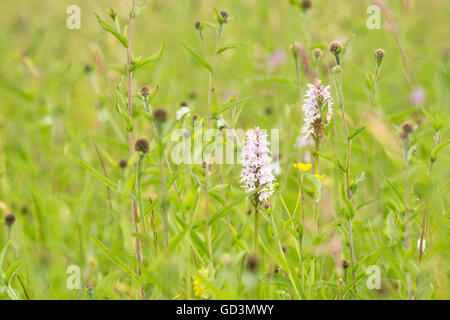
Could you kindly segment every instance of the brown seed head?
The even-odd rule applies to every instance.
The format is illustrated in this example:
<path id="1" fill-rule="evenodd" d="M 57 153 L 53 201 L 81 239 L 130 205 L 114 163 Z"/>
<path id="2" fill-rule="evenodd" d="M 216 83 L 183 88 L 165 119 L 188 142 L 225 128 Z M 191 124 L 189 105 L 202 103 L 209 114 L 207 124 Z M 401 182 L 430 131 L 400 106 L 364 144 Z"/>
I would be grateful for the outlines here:
<path id="1" fill-rule="evenodd" d="M 382 59 L 384 57 L 385 53 L 386 52 L 382 49 L 380 48 L 378 49 L 377 49 L 375 53 L 377 57 Z"/>
<path id="2" fill-rule="evenodd" d="M 126 168 L 127 166 L 127 160 L 125 159 L 121 159 L 119 162 L 119 167 L 122 168 Z"/>
<path id="3" fill-rule="evenodd" d="M 186 101 L 182 101 L 181 103 L 180 101 L 180 106 L 183 107 L 184 107 L 188 105 Z"/>
<path id="4" fill-rule="evenodd" d="M 342 50 L 342 46 L 341 42 L 337 41 L 334 41 L 330 43 L 329 48 L 330 52 L 336 55 L 340 54 Z"/>
<path id="5" fill-rule="evenodd" d="M 229 14 L 225 11 L 220 11 L 220 14 L 222 18 L 224 23 L 227 23 L 228 21 Z"/>
<path id="6" fill-rule="evenodd" d="M 310 8 L 312 4 L 312 0 L 302 0 L 302 6 L 305 10 Z"/>
<path id="7" fill-rule="evenodd" d="M 144 153 L 145 155 L 149 150 L 149 143 L 146 139 L 142 138 L 139 138 L 135 143 L 135 151 Z"/>
<path id="8" fill-rule="evenodd" d="M 252 272 L 256 271 L 256 270 L 258 266 L 258 259 L 256 255 L 249 255 L 247 261 L 247 266 L 248 270 L 252 271 Z"/>
<path id="9" fill-rule="evenodd" d="M 349 262 L 347 260 L 343 260 L 342 262 L 342 266 L 345 270 L 346 269 L 349 267 Z"/>
<path id="10" fill-rule="evenodd" d="M 164 108 L 158 107 L 160 108 L 156 108 L 153 112 L 153 115 L 154 119 L 160 122 L 162 122 L 166 121 L 167 117 L 167 112 Z"/>
<path id="11" fill-rule="evenodd" d="M 149 96 L 150 92 L 150 88 L 147 86 L 145 85 L 141 87 L 139 91 L 140 95 L 144 98 L 147 98 Z"/>
<path id="12" fill-rule="evenodd" d="M 16 220 L 16 218 L 14 214 L 10 213 L 6 215 L 4 219 L 5 224 L 9 227 L 13 225 Z"/>
<path id="13" fill-rule="evenodd" d="M 319 58 L 321 56 L 322 56 L 323 53 L 321 49 L 319 48 L 314 48 L 312 52 L 314 57 Z"/>

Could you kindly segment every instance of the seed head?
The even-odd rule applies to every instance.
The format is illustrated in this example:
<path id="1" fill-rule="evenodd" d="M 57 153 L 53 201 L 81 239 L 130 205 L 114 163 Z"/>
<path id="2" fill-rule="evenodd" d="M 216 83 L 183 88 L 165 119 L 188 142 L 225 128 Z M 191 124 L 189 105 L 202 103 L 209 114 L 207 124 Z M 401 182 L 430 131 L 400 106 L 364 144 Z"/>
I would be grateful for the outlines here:
<path id="1" fill-rule="evenodd" d="M 408 122 L 405 122 L 402 126 L 402 130 L 400 134 L 400 138 L 403 140 L 404 140 L 414 131 L 414 127 L 412 123 Z"/>
<path id="2" fill-rule="evenodd" d="M 346 269 L 349 267 L 349 262 L 347 260 L 343 260 L 342 262 L 342 266 L 345 270 Z"/>
<path id="3" fill-rule="evenodd" d="M 148 97 L 150 93 L 150 88 L 147 86 L 145 85 L 141 87 L 139 91 L 140 94 L 144 99 Z"/>
<path id="4" fill-rule="evenodd" d="M 323 53 L 321 49 L 319 48 L 314 48 L 312 52 L 314 57 L 318 58 L 322 56 Z"/>
<path id="5" fill-rule="evenodd" d="M 28 215 L 29 210 L 28 206 L 24 204 L 25 205 L 22 205 L 21 209 L 21 213 L 26 215 L 27 213 Z"/>
<path id="6" fill-rule="evenodd" d="M 141 152 L 144 154 L 146 154 L 149 150 L 149 143 L 146 139 L 142 138 L 140 139 L 138 139 L 135 143 L 135 151 L 140 152 Z"/>
<path id="7" fill-rule="evenodd" d="M 121 159 L 119 162 L 119 167 L 122 168 L 126 168 L 127 166 L 127 160 L 125 159 Z"/>
<path id="8" fill-rule="evenodd" d="M 255 255 L 249 255 L 247 261 L 247 267 L 249 271 L 255 272 L 258 266 L 258 257 Z"/>
<path id="9" fill-rule="evenodd" d="M 339 55 L 340 54 L 342 50 L 342 46 L 341 42 L 337 41 L 334 41 L 330 43 L 329 48 L 330 52 L 335 55 Z"/>
<path id="10" fill-rule="evenodd" d="M 181 103 L 180 101 L 180 106 L 182 107 L 186 107 L 188 105 L 186 101 L 182 101 Z"/>
<path id="11" fill-rule="evenodd" d="M 307 10 L 308 9 L 310 8 L 312 4 L 312 0 L 302 0 L 302 5 L 303 9 Z"/>
<path id="12" fill-rule="evenodd" d="M 377 49 L 375 53 L 377 57 L 381 58 L 381 60 L 384 56 L 385 52 L 383 49 L 379 48 L 380 49 Z"/>
<path id="13" fill-rule="evenodd" d="M 409 122 L 405 122 L 407 123 L 404 123 L 402 127 L 403 131 L 404 131 L 409 134 L 413 132 L 414 130 L 414 125 Z"/>
<path id="14" fill-rule="evenodd" d="M 375 51 L 375 57 L 378 65 L 380 65 L 382 61 L 385 54 L 385 51 L 382 49 L 380 48 Z"/>
<path id="15" fill-rule="evenodd" d="M 223 22 L 221 23 L 227 23 L 228 21 L 229 14 L 225 11 L 220 11 L 220 15 L 222 19 Z"/>
<path id="16" fill-rule="evenodd" d="M 156 108 L 153 112 L 153 115 L 154 119 L 160 122 L 162 122 L 166 121 L 167 117 L 167 112 L 164 108 L 158 107 L 160 108 Z"/>
<path id="17" fill-rule="evenodd" d="M 9 227 L 13 225 L 16 220 L 16 218 L 14 214 L 10 213 L 5 216 L 4 221 L 6 225 L 7 226 Z"/>

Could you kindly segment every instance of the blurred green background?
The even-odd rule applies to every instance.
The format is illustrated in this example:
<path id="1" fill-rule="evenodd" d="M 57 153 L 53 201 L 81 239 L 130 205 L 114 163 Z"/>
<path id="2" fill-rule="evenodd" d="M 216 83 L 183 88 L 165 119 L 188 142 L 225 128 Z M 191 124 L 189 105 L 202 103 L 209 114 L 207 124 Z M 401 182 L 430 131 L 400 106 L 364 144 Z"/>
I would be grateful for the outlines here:
<path id="1" fill-rule="evenodd" d="M 7 265 L 21 258 L 24 263 L 19 273 L 31 297 L 37 299 L 66 299 L 87 297 L 84 291 L 66 289 L 67 265 L 80 265 L 83 271 L 83 287 L 88 280 L 105 287 L 99 290 L 98 298 L 137 298 L 134 287 L 96 247 L 88 235 L 98 236 L 113 251 L 126 260 L 133 253 L 131 236 L 132 224 L 128 215 L 115 215 L 110 212 L 104 186 L 79 167 L 77 160 L 81 159 L 101 170 L 93 141 L 115 161 L 128 155 L 123 127 L 114 110 L 114 91 L 126 58 L 126 51 L 112 36 L 101 30 L 93 13 L 98 13 L 107 21 L 106 8 L 117 6 L 123 26 L 127 23 L 127 1 L 19 0 L 0 2 L 2 21 L 0 44 L 0 199 L 17 218 L 11 236 L 13 247 L 6 259 Z M 257 125 L 263 128 L 280 128 L 280 149 L 283 156 L 282 170 L 290 171 L 289 178 L 280 179 L 280 190 L 289 206 L 294 206 L 298 189 L 291 163 L 295 156 L 295 141 L 303 123 L 296 88 L 289 81 L 295 81 L 295 70 L 289 47 L 294 40 L 306 46 L 304 30 L 313 44 L 326 46 L 333 40 L 345 40 L 355 35 L 343 60 L 343 84 L 347 110 L 352 128 L 365 123 L 368 127 L 355 143 L 352 167 L 355 176 L 365 170 L 366 177 L 359 196 L 362 201 L 377 200 L 359 212 L 355 224 L 356 250 L 359 257 L 372 253 L 393 237 L 385 228 L 396 199 L 384 178 L 402 184 L 402 152 L 398 135 L 400 125 L 406 120 L 414 120 L 418 127 L 415 138 L 417 159 L 428 164 L 433 142 L 433 128 L 420 111 L 411 113 L 411 89 L 405 79 L 400 52 L 392 33 L 385 29 L 386 17 L 381 14 L 382 30 L 370 30 L 366 27 L 368 0 L 333 1 L 317 0 L 305 15 L 287 1 L 251 0 L 152 0 L 136 19 L 133 49 L 134 55 L 145 57 L 157 51 L 163 40 L 165 49 L 161 60 L 136 74 L 134 91 L 144 84 L 161 87 L 154 104 L 166 107 L 173 118 L 179 101 L 188 101 L 193 113 L 206 114 L 208 75 L 181 45 L 181 40 L 201 53 L 201 45 L 194 25 L 197 20 L 214 21 L 213 7 L 228 11 L 233 20 L 225 26 L 223 43 L 246 42 L 244 46 L 221 55 L 217 71 L 216 93 L 225 101 L 232 95 L 250 98 L 241 114 L 239 126 L 244 129 Z M 402 9 L 402 1 L 387 1 L 395 21 L 414 89 L 421 88 L 425 93 L 425 107 L 443 120 L 449 118 L 450 58 L 449 28 L 450 2 L 445 0 L 427 1 L 412 1 L 407 12 Z M 428 285 L 420 289 L 420 298 L 449 299 L 449 215 L 448 211 L 449 151 L 444 149 L 434 167 L 433 185 L 445 188 L 432 201 L 427 232 L 430 242 L 424 267 L 417 272 Z M 172 290 L 159 290 L 153 297 L 162 298 L 191 297 L 184 291 L 183 281 L 171 279 L 172 269 L 182 272 L 176 252 L 158 267 L 161 278 Z M 326 191 L 322 202 L 324 226 L 336 211 L 339 186 L 333 178 L 337 174 L 331 163 L 322 159 Z M 394 250 L 377 257 L 376 263 L 383 266 L 383 280 L 399 279 L 403 263 Z M 382 47 L 386 52 L 377 86 L 374 103 L 368 108 L 367 76 L 375 70 L 374 51 Z M 73 4 L 81 7 L 81 30 L 70 30 L 66 28 L 67 7 Z M 320 77 L 325 84 L 332 84 L 329 68 L 334 58 L 324 49 Z M 367 291 L 364 297 L 406 298 L 405 289 L 395 289 L 395 285 L 386 284 L 387 296 Z M 319 244 L 328 243 L 332 227 L 310 242 L 311 255 L 323 256 Z M 412 164 L 411 183 L 426 176 L 418 165 Z M 140 119 L 136 136 L 149 136 L 150 126 Z M 328 255 L 325 265 L 316 274 L 317 279 L 335 267 Z M 413 245 L 417 241 L 421 220 L 421 212 L 415 215 Z M 268 289 L 259 298 L 290 298 Z M 209 49 L 213 46 L 215 34 L 206 28 L 205 36 Z M 341 158 L 345 156 L 344 142 L 337 138 L 336 147 Z M 320 289 L 308 298 L 334 298 Z M 281 203 L 275 201 L 273 211 L 285 216 Z M 119 170 L 108 165 L 109 175 L 114 178 L 119 177 Z M 7 228 L 2 226 L 0 236 L 2 246 L 6 242 Z M 249 298 L 237 288 L 231 298 Z M 219 254 L 234 253 L 227 245 L 218 249 Z M 336 112 L 336 130 L 342 133 L 342 124 Z M 447 141 L 446 130 L 442 130 L 440 140 Z M 244 216 L 233 221 L 239 224 L 248 219 Z M 247 205 L 243 202 L 239 210 L 245 213 Z M 155 189 L 149 186 L 148 193 L 156 193 Z M 303 75 L 302 88 L 308 82 Z"/>

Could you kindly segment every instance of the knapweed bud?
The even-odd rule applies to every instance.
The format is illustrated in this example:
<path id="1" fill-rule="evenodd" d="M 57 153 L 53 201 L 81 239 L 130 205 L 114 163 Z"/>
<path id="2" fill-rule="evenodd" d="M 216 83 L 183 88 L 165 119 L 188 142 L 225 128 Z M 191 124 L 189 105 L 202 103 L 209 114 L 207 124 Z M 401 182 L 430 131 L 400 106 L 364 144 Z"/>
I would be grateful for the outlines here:
<path id="1" fill-rule="evenodd" d="M 125 159 L 121 159 L 118 164 L 119 164 L 119 167 L 122 168 L 126 168 L 127 166 L 127 160 Z"/>
<path id="2" fill-rule="evenodd" d="M 117 9 L 113 7 L 109 9 L 108 8 L 108 13 L 110 17 L 111 17 L 114 21 L 117 15 Z"/>
<path id="3" fill-rule="evenodd" d="M 160 108 L 156 108 L 153 112 L 153 117 L 156 121 L 161 122 L 162 122 L 166 121 L 167 117 L 167 112 L 164 108 L 158 107 Z"/>
<path id="4" fill-rule="evenodd" d="M 89 73 L 93 70 L 92 65 L 88 63 L 86 63 L 84 67 L 84 72 Z"/>
<path id="5" fill-rule="evenodd" d="M 342 43 L 338 41 L 335 41 L 331 42 L 328 48 L 329 48 L 329 50 L 335 57 L 337 65 L 340 65 L 340 55 L 342 51 Z"/>
<path id="6" fill-rule="evenodd" d="M 147 86 L 145 85 L 140 88 L 139 93 L 142 97 L 144 99 L 148 98 L 148 97 L 150 94 L 150 88 Z"/>
<path id="7" fill-rule="evenodd" d="M 302 4 L 303 9 L 307 10 L 308 9 L 310 8 L 312 4 L 312 0 L 302 0 L 301 4 Z"/>
<path id="8" fill-rule="evenodd" d="M 385 54 L 385 51 L 382 49 L 380 48 L 375 51 L 375 57 L 378 65 L 380 65 L 382 61 Z"/>
<path id="9" fill-rule="evenodd" d="M 29 209 L 27 205 L 25 204 L 23 205 L 22 205 L 21 209 L 21 213 L 25 215 L 29 213 Z"/>
<path id="10" fill-rule="evenodd" d="M 345 270 L 346 269 L 349 267 L 349 262 L 347 260 L 343 260 L 342 262 L 342 266 Z"/>
<path id="11" fill-rule="evenodd" d="M 202 22 L 198 21 L 195 23 L 195 27 L 198 31 L 202 31 L 203 29 L 204 24 Z"/>
<path id="12" fill-rule="evenodd" d="M 319 58 L 321 57 L 323 53 L 321 49 L 320 48 L 316 48 L 314 49 L 313 49 L 312 53 L 315 58 Z"/>
<path id="13" fill-rule="evenodd" d="M 408 122 L 405 122 L 402 126 L 402 130 L 400 134 L 401 139 L 405 139 L 414 131 L 414 127 L 412 123 Z"/>
<path id="14" fill-rule="evenodd" d="M 220 25 L 221 24 L 226 23 L 228 22 L 229 14 L 225 11 L 220 11 L 220 14 L 221 20 L 219 20 Z"/>
<path id="15" fill-rule="evenodd" d="M 199 116 L 197 115 L 199 114 L 195 114 L 192 116 L 192 120 L 195 121 L 197 120 Z"/>
<path id="16" fill-rule="evenodd" d="M 149 143 L 146 139 L 142 138 L 139 138 L 135 143 L 135 151 L 140 152 L 144 154 L 146 154 L 149 150 Z"/>
<path id="17" fill-rule="evenodd" d="M 180 101 L 180 106 L 183 107 L 187 107 L 187 105 L 188 105 L 186 101 L 182 101 L 181 103 Z"/>
<path id="18" fill-rule="evenodd" d="M 16 220 L 16 218 L 14 214 L 10 213 L 5 216 L 4 221 L 6 225 L 6 226 L 11 227 L 14 223 Z"/>
<path id="19" fill-rule="evenodd" d="M 248 256 L 247 263 L 247 269 L 253 272 L 256 271 L 256 270 L 258 266 L 258 258 L 257 256 L 252 254 L 253 255 Z"/>
<path id="20" fill-rule="evenodd" d="M 289 49 L 291 53 L 295 60 L 296 59 L 297 59 L 301 45 L 297 42 L 293 42 L 289 48 Z"/>
<path id="21" fill-rule="evenodd" d="M 330 43 L 329 48 L 330 52 L 336 55 L 336 54 L 340 54 L 342 49 L 342 45 L 341 42 L 337 41 L 334 41 Z"/>

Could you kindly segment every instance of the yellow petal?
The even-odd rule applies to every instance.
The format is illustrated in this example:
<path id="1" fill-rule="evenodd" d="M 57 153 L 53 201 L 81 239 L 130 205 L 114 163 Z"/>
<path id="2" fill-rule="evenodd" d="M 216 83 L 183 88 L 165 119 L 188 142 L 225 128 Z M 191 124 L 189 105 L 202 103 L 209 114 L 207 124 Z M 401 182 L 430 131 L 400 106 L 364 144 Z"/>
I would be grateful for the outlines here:
<path id="1" fill-rule="evenodd" d="M 310 168 L 311 170 L 312 164 L 306 163 L 302 163 L 300 162 L 292 165 L 297 169 L 302 172 L 305 172 L 309 170 Z"/>
<path id="2" fill-rule="evenodd" d="M 322 180 L 325 176 L 326 175 L 321 175 L 315 174 L 316 177 L 320 180 Z"/>

